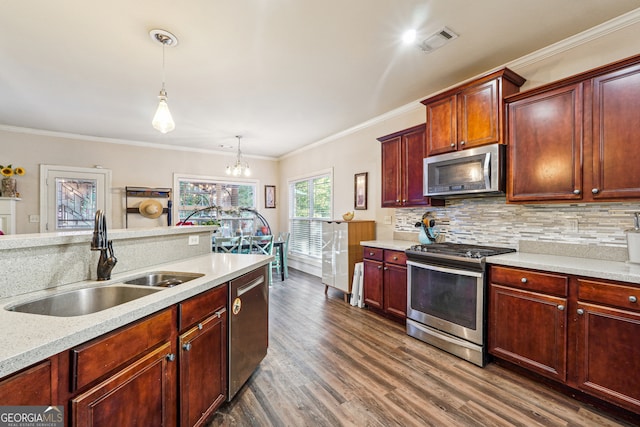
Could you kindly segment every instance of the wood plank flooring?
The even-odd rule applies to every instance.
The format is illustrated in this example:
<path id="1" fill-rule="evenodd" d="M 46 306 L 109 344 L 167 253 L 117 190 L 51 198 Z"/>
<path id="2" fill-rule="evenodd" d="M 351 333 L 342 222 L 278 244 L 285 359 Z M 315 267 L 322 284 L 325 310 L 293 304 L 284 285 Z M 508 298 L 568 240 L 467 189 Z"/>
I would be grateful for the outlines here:
<path id="1" fill-rule="evenodd" d="M 326 296 L 319 278 L 291 269 L 288 280 L 275 282 L 270 290 L 270 344 L 267 357 L 232 402 L 224 404 L 210 422 L 209 426 L 528 426 L 628 426 L 635 425 L 625 422 L 494 364 L 490 364 L 483 369 L 406 335 L 404 327 L 367 310 L 350 306 L 343 301 L 342 293 L 332 290 Z"/>

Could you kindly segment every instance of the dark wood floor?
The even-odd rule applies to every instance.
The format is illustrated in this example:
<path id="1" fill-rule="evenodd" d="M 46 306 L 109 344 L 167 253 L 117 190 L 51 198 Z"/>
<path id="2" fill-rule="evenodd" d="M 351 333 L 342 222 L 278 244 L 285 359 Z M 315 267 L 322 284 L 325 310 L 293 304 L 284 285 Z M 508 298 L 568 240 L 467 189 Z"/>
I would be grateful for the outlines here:
<path id="1" fill-rule="evenodd" d="M 289 279 L 283 282 L 276 280 L 270 291 L 270 344 L 268 354 L 254 374 L 232 402 L 224 404 L 210 422 L 210 426 L 517 426 L 628 426 L 632 425 L 494 364 L 481 368 L 432 347 L 406 335 L 403 327 L 366 310 L 350 306 L 343 301 L 341 293 L 331 289 L 326 297 L 320 279 L 291 269 Z"/>

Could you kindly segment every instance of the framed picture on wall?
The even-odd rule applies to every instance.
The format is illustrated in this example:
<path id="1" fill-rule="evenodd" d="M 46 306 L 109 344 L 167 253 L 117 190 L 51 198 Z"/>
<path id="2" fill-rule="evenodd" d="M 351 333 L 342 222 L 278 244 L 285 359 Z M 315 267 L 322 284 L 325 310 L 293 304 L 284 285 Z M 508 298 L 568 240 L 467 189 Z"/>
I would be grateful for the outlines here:
<path id="1" fill-rule="evenodd" d="M 354 181 L 354 209 L 359 210 L 367 210 L 367 180 L 368 172 L 361 173 L 355 174 Z"/>
<path id="2" fill-rule="evenodd" d="M 275 208 L 276 206 L 276 187 L 272 185 L 265 185 L 265 208 Z"/>

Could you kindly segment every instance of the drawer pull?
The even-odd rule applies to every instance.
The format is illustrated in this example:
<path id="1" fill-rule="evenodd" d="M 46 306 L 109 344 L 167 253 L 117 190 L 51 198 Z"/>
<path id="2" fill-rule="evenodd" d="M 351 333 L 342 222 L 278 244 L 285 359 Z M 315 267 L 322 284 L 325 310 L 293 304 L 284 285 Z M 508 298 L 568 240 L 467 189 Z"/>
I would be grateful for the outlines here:
<path id="1" fill-rule="evenodd" d="M 381 269 L 382 269 L 382 266 L 380 265 L 376 268 Z"/>
<path id="2" fill-rule="evenodd" d="M 578 315 L 582 315 L 584 314 L 584 310 L 580 308 L 581 309 L 577 309 L 577 313 Z"/>
<path id="3" fill-rule="evenodd" d="M 632 303 L 636 303 L 637 301 L 637 297 L 635 296 L 629 296 L 628 300 Z"/>
<path id="4" fill-rule="evenodd" d="M 565 307 L 565 306 L 561 304 L 557 306 L 557 309 L 560 311 L 564 311 Z"/>
<path id="5" fill-rule="evenodd" d="M 200 322 L 197 326 L 199 330 L 202 330 L 203 328 L 202 322 L 201 324 Z"/>
<path id="6" fill-rule="evenodd" d="M 521 280 L 522 283 L 527 283 L 528 281 L 529 280 L 525 277 L 522 277 Z"/>
<path id="7" fill-rule="evenodd" d="M 370 256 L 374 256 L 374 252 L 370 252 L 369 255 Z"/>
<path id="8" fill-rule="evenodd" d="M 395 256 L 394 255 L 393 260 L 398 260 L 398 258 L 399 257 Z"/>

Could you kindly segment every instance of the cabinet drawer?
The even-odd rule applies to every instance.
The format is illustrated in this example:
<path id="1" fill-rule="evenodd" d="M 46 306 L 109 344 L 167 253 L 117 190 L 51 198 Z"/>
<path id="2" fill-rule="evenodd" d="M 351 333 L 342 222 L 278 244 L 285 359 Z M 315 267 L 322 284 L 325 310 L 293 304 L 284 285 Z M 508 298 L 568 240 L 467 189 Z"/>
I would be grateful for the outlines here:
<path id="1" fill-rule="evenodd" d="M 490 276 L 491 283 L 501 284 L 526 290 L 567 297 L 568 293 L 568 277 L 564 276 L 521 269 L 492 266 Z"/>
<path id="2" fill-rule="evenodd" d="M 191 298 L 179 304 L 179 330 L 182 332 L 227 305 L 227 285 L 225 284 Z"/>
<path id="3" fill-rule="evenodd" d="M 71 350 L 71 382 L 70 386 L 71 392 L 78 390 L 133 359 L 159 343 L 169 340 L 175 327 L 175 309 L 168 309 L 136 323 L 113 332 L 103 337 L 97 338 Z"/>
<path id="4" fill-rule="evenodd" d="M 578 299 L 581 301 L 588 301 L 625 309 L 640 311 L 640 287 L 628 286 L 595 281 L 590 280 L 578 279 Z"/>
<path id="5" fill-rule="evenodd" d="M 406 254 L 402 251 L 385 250 L 384 253 L 384 260 L 386 263 L 390 263 L 402 265 L 406 265 Z"/>
<path id="6" fill-rule="evenodd" d="M 383 258 L 384 250 L 380 248 L 366 247 L 364 247 L 363 254 L 363 258 L 375 260 L 379 261 L 383 261 Z"/>

